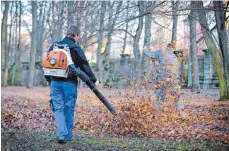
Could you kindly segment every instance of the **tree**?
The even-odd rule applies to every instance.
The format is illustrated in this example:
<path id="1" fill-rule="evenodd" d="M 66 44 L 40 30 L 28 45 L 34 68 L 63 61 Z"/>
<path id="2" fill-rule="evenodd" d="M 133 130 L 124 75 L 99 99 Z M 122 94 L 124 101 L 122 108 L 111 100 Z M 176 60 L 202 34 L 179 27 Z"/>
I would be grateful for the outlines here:
<path id="1" fill-rule="evenodd" d="M 45 31 L 45 21 L 47 17 L 47 2 L 45 1 L 39 1 L 41 2 L 36 2 L 38 3 L 37 10 L 38 10 L 37 19 L 36 30 L 40 32 L 37 32 L 36 35 L 36 61 L 38 62 L 42 62 L 42 55 L 43 51 L 42 51 L 43 49 L 42 44 L 43 46 Z M 64 23 L 59 23 L 58 26 L 61 24 L 61 25 Z M 62 31 L 60 30 L 58 30 L 58 33 Z M 62 18 L 61 16 L 60 18 Z"/>
<path id="2" fill-rule="evenodd" d="M 149 50 L 151 46 L 151 32 L 152 16 L 152 11 L 155 5 L 156 1 L 152 2 L 153 1 L 146 1 L 148 2 L 144 2 L 144 9 L 147 14 L 147 15 L 144 16 L 145 19 L 144 38 L 143 50 Z M 143 75 L 146 71 L 147 73 L 146 68 L 147 64 L 146 59 L 144 55 L 142 55 L 141 66 L 141 72 Z"/>
<path id="3" fill-rule="evenodd" d="M 8 72 L 9 61 L 8 62 L 7 60 L 9 60 L 9 53 L 7 50 L 7 25 L 8 15 L 9 5 L 9 1 L 5 1 L 4 3 L 5 7 L 3 14 L 3 17 L 1 27 L 1 51 L 2 49 L 1 53 L 2 57 L 1 56 L 2 61 L 1 62 L 3 66 L 4 64 L 4 73 L 3 82 L 3 86 L 7 86 Z M 7 62 L 4 62 L 5 59 L 6 61 Z M 5 55 L 5 58 L 4 57 Z"/>
<path id="4" fill-rule="evenodd" d="M 100 13 L 100 17 L 99 22 L 100 20 L 99 27 L 99 32 L 97 37 L 98 41 L 97 52 L 97 58 L 96 60 L 98 68 L 97 66 L 97 68 L 99 72 L 97 73 L 99 73 L 98 77 L 101 82 L 103 78 L 103 69 L 101 55 L 102 48 L 103 42 L 103 35 L 104 31 L 103 33 L 104 27 L 104 20 L 106 9 L 106 3 L 107 3 L 106 1 L 102 1 L 101 4 Z"/>
<path id="5" fill-rule="evenodd" d="M 223 59 L 224 71 L 225 69 L 226 82 L 228 94 L 227 94 L 229 98 L 229 55 L 228 42 L 228 38 L 226 30 L 225 23 L 226 20 L 224 14 L 227 12 L 224 12 L 223 3 L 222 1 L 213 1 L 214 7 L 216 10 L 220 10 L 219 11 L 215 11 L 215 16 L 216 24 L 219 40 L 219 47 L 221 51 Z"/>
<path id="6" fill-rule="evenodd" d="M 140 52 L 139 43 L 143 27 L 143 16 L 141 16 L 144 12 L 144 2 L 142 1 L 138 1 L 139 16 L 141 17 L 138 17 L 138 25 L 135 36 L 134 37 L 133 49 L 134 55 L 135 60 L 137 64 L 139 64 L 141 56 Z"/>
<path id="7" fill-rule="evenodd" d="M 112 35 L 114 31 L 114 27 L 116 23 L 119 13 L 122 3 L 122 1 L 119 1 L 118 4 L 117 9 L 116 7 L 115 15 L 113 15 L 113 9 L 110 9 L 109 12 L 109 19 L 107 27 L 108 26 L 107 40 L 105 50 L 103 54 L 102 55 L 103 62 L 104 72 L 103 72 L 105 80 L 106 80 L 106 82 L 110 84 L 111 80 L 110 71 L 110 53 L 111 47 Z M 115 3 L 114 1 L 112 5 L 111 6 L 111 2 L 108 3 L 108 4 L 110 8 L 114 8 L 113 7 Z M 113 16 L 115 17 L 112 17 Z"/>
<path id="8" fill-rule="evenodd" d="M 199 20 L 201 27 L 201 28 L 205 42 L 212 58 L 212 61 L 218 75 L 220 83 L 220 100 L 228 100 L 229 96 L 229 92 L 226 81 L 227 81 L 226 77 L 226 73 L 224 65 L 223 57 L 222 53 L 217 47 L 214 41 L 210 30 L 209 29 L 206 17 L 206 12 L 204 11 L 198 11 Z M 204 9 L 203 2 L 201 1 L 195 1 L 195 8 Z"/>
<path id="9" fill-rule="evenodd" d="M 67 1 L 67 9 L 68 7 L 67 12 L 67 28 L 69 28 L 72 24 L 73 20 L 72 15 L 72 9 L 74 2 L 72 1 Z"/>
<path id="10" fill-rule="evenodd" d="M 122 54 L 125 54 L 126 45 L 127 39 L 127 35 L 129 24 L 128 25 L 129 21 L 128 22 L 129 14 L 129 1 L 127 1 L 127 5 L 126 14 L 126 21 L 127 19 L 126 24 L 125 30 L 126 30 L 124 38 L 123 47 Z"/>
<path id="11" fill-rule="evenodd" d="M 176 1 L 171 1 L 172 5 L 172 12 L 173 10 L 172 14 L 173 20 L 172 35 L 171 43 L 172 43 L 176 44 L 177 36 L 177 29 L 178 15 L 178 10 L 177 12 L 180 2 L 181 1 L 178 1 L 174 2 Z"/>
<path id="12" fill-rule="evenodd" d="M 12 72 L 12 85 L 15 85 L 15 81 L 16 71 L 18 67 L 19 64 L 17 60 L 19 55 L 20 55 L 18 51 L 18 34 L 19 36 L 18 29 L 19 29 L 18 26 L 18 15 L 19 17 L 18 13 L 19 15 L 18 10 L 19 10 L 18 7 L 18 2 L 14 2 L 16 3 L 16 7 L 15 12 L 16 10 L 15 14 L 16 12 L 15 21 L 16 25 L 14 31 L 15 29 L 14 33 L 15 33 L 14 35 L 15 39 L 13 40 L 15 44 L 13 45 L 15 46 L 14 49 L 15 54 L 14 52 L 14 57 L 13 61 L 14 60 Z"/>
<path id="13" fill-rule="evenodd" d="M 196 29 L 196 24 L 197 14 L 196 10 L 192 10 L 189 17 L 190 35 L 190 48 L 191 62 L 192 78 L 192 92 L 197 91 L 198 93 L 200 88 L 199 83 L 199 77 L 198 72 L 199 74 L 198 67 L 198 58 L 197 54 L 198 52 L 196 34 L 197 36 Z M 194 2 L 192 0 L 191 4 L 192 8 L 194 6 Z"/>
<path id="14" fill-rule="evenodd" d="M 35 64 L 36 48 L 36 42 L 37 26 L 37 2 L 35 1 L 30 2 L 32 3 L 32 35 L 31 46 L 30 57 L 29 70 L 28 79 L 27 88 L 32 88 L 34 86 L 35 70 Z"/>
<path id="15" fill-rule="evenodd" d="M 60 1 L 58 5 L 59 7 L 58 11 L 59 9 L 58 17 L 59 15 L 58 20 L 58 26 L 57 30 L 58 28 L 57 32 L 57 36 L 58 40 L 62 40 L 63 38 L 63 28 L 64 20 L 62 19 L 64 19 L 63 15 L 64 17 L 65 2 L 64 1 Z"/>

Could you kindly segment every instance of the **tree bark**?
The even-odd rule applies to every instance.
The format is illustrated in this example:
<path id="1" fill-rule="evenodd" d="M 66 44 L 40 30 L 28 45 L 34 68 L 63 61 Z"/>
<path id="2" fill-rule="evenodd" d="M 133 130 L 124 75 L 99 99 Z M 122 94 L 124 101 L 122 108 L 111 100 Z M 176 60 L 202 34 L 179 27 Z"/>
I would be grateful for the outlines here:
<path id="1" fill-rule="evenodd" d="M 12 43 L 13 39 L 12 36 L 13 20 L 14 19 L 13 14 L 13 6 L 14 2 L 11 2 L 11 8 L 10 12 L 11 16 L 10 15 L 11 19 L 10 25 L 9 36 L 8 42 L 7 46 L 8 45 L 7 47 L 8 51 L 7 49 L 7 54 L 5 54 L 5 61 L 4 76 L 4 84 L 5 82 L 4 86 L 7 86 L 8 84 L 9 79 L 7 79 L 11 76 L 9 76 L 10 72 L 10 67 L 12 52 L 13 46 L 12 48 Z"/>
<path id="2" fill-rule="evenodd" d="M 19 31 L 18 46 L 18 55 L 19 53 L 17 60 L 16 58 L 16 63 L 20 68 L 21 66 L 21 54 L 20 56 L 21 50 L 21 30 L 22 22 L 21 24 L 22 16 L 21 18 L 22 14 L 22 3 L 20 0 L 19 5 L 20 10 L 19 15 Z"/>
<path id="3" fill-rule="evenodd" d="M 212 58 L 212 61 L 217 73 L 218 77 L 219 77 L 220 85 L 220 100 L 228 100 L 229 97 L 228 90 L 226 83 L 227 80 L 226 79 L 225 70 L 223 62 L 223 57 L 221 51 L 218 50 L 217 47 L 214 42 L 213 38 L 209 29 L 206 17 L 206 15 L 205 11 L 198 11 L 199 18 L 202 32 L 204 37 L 205 42 Z M 202 1 L 196 1 L 196 7 L 194 8 L 199 8 L 203 9 L 204 8 L 203 3 Z"/>
<path id="4" fill-rule="evenodd" d="M 172 11 L 173 20 L 172 35 L 171 43 L 174 43 L 176 46 L 177 33 L 177 29 L 178 15 L 178 10 L 177 12 L 180 2 L 181 1 L 175 1 L 177 2 L 173 1 L 170 3 L 172 3 L 172 7 L 173 13 Z"/>
<path id="5" fill-rule="evenodd" d="M 199 74 L 198 67 L 198 55 L 197 57 L 198 51 L 196 39 L 196 34 L 197 36 L 196 29 L 196 24 L 197 14 L 195 10 L 192 10 L 189 17 L 190 35 L 190 49 L 191 61 L 192 77 L 192 90 L 191 90 L 192 92 L 197 91 L 197 92 L 201 91 L 199 90 L 200 88 L 199 83 L 199 79 L 198 72 Z M 191 2 L 191 6 L 192 4 L 194 2 Z"/>
<path id="6" fill-rule="evenodd" d="M 110 81 L 111 83 L 110 68 L 110 54 L 111 46 L 112 36 L 114 29 L 114 27 L 116 23 L 119 13 L 118 13 L 121 7 L 122 3 L 122 1 L 119 1 L 119 3 L 115 12 L 116 13 L 114 17 L 111 16 L 113 16 L 113 12 L 112 8 L 109 12 L 109 16 L 108 31 L 107 40 L 105 50 L 103 54 L 101 55 L 104 57 L 103 64 L 104 70 L 103 75 L 104 73 L 104 78 L 107 82 L 108 81 L 109 85 L 111 84 Z M 114 5 L 114 2 L 113 3 Z"/>
<path id="7" fill-rule="evenodd" d="M 34 85 L 35 68 L 35 64 L 36 48 L 36 34 L 37 28 L 36 30 L 37 24 L 37 3 L 36 1 L 32 1 L 32 37 L 31 44 L 30 59 L 29 68 L 28 81 L 27 88 L 32 88 Z"/>
<path id="8" fill-rule="evenodd" d="M 221 1 L 213 1 L 214 7 L 216 9 L 222 11 L 215 11 L 215 16 L 216 24 L 219 40 L 219 44 L 223 59 L 224 68 L 226 77 L 226 81 L 228 93 L 228 97 L 229 95 L 229 55 L 228 42 L 228 38 L 225 25 L 225 20 L 224 13 L 223 2 Z"/>
<path id="9" fill-rule="evenodd" d="M 15 30 L 14 35 L 15 33 L 15 38 L 14 42 L 15 41 L 14 50 L 15 54 L 14 52 L 14 58 L 13 62 L 14 61 L 13 65 L 12 78 L 12 85 L 15 85 L 15 83 L 16 69 L 18 68 L 18 64 L 16 64 L 18 56 L 19 55 L 17 47 L 18 43 L 18 3 L 16 0 L 15 4 L 16 2 L 16 8 L 15 12 L 16 14 L 15 19 L 16 27 L 15 25 Z"/>
<path id="10" fill-rule="evenodd" d="M 152 16 L 150 12 L 149 14 L 145 16 L 145 32 L 144 43 L 144 47 L 143 45 L 144 49 L 146 46 L 148 50 L 149 49 L 151 45 L 151 40 L 150 42 L 151 38 L 151 28 L 152 20 L 151 18 Z M 146 4 L 145 9 L 148 13 L 149 11 L 149 7 L 153 7 L 152 4 L 153 4 L 152 1 L 147 1 L 149 2 L 145 2 Z"/>
<path id="11" fill-rule="evenodd" d="M 144 6 L 145 12 L 149 13 L 150 14 L 143 16 L 145 17 L 145 21 L 144 38 L 143 50 L 149 50 L 151 46 L 151 31 L 152 17 L 152 13 L 150 13 L 153 8 L 154 8 L 155 2 L 154 0 L 154 4 L 152 1 L 147 1 Z M 144 73 L 148 71 L 146 71 L 146 67 L 147 65 L 145 60 L 145 56 L 143 54 L 141 62 L 141 71 L 143 75 Z"/>
<path id="12" fill-rule="evenodd" d="M 137 64 L 139 64 L 141 56 L 140 52 L 139 43 L 143 27 L 143 16 L 142 16 L 138 18 L 138 27 L 136 31 L 136 33 L 134 37 L 133 49 L 134 55 L 135 60 Z M 139 15 L 143 13 L 144 11 L 144 2 L 142 1 L 138 1 L 138 3 Z"/>
<path id="13" fill-rule="evenodd" d="M 60 13 L 59 11 L 58 25 L 57 36 L 58 40 L 62 40 L 63 38 L 63 27 L 64 21 L 63 20 L 64 16 L 63 18 L 64 10 L 64 5 L 65 7 L 64 3 L 66 3 L 64 1 L 60 1 L 59 4 L 59 9 Z"/>
<path id="14" fill-rule="evenodd" d="M 102 66 L 103 58 L 101 57 L 101 53 L 103 45 L 103 36 L 104 24 L 104 20 L 106 9 L 106 3 L 107 3 L 106 1 L 102 1 L 101 3 L 100 18 L 100 24 L 99 28 L 98 41 L 97 53 L 97 57 L 96 61 L 97 63 L 98 75 L 99 81 L 101 81 L 102 83 L 103 79 L 103 64 Z"/>
<path id="15" fill-rule="evenodd" d="M 44 2 L 38 2 L 39 6 L 38 4 L 39 7 L 37 8 L 39 11 L 38 10 L 39 14 L 37 14 L 37 21 L 36 25 L 37 24 L 36 28 L 37 28 L 36 30 L 40 32 L 37 32 L 36 37 L 36 59 L 34 60 L 38 61 L 41 60 L 42 52 L 41 54 L 42 50 L 41 51 L 42 47 L 42 43 L 41 41 L 43 32 L 41 31 L 42 29 L 41 30 L 42 23 L 43 9 L 44 5 L 43 7 L 44 3 L 43 5 Z"/>
<path id="16" fill-rule="evenodd" d="M 126 53 L 125 52 L 126 47 L 127 35 L 128 29 L 128 25 L 129 21 L 128 23 L 129 15 L 129 8 L 128 10 L 129 6 L 129 1 L 127 1 L 127 6 L 126 13 L 126 17 L 127 23 L 126 21 L 126 26 L 125 31 L 126 29 L 124 40 L 122 54 Z"/>
<path id="17" fill-rule="evenodd" d="M 68 10 L 67 8 L 68 13 L 67 24 L 67 28 L 68 28 L 72 25 L 73 21 L 72 12 L 72 7 L 74 3 L 73 1 L 69 1 L 67 2 L 68 4 L 67 3 Z"/>
<path id="18" fill-rule="evenodd" d="M 5 8 L 3 13 L 3 17 L 1 27 L 1 52 L 2 58 L 1 56 L 2 61 L 1 62 L 3 67 L 4 64 L 3 85 L 3 86 L 7 86 L 8 69 L 9 63 L 9 52 L 7 50 L 7 25 L 8 15 L 9 5 L 9 1 L 5 1 L 4 4 L 5 4 Z M 6 63 L 5 61 L 6 59 Z"/>

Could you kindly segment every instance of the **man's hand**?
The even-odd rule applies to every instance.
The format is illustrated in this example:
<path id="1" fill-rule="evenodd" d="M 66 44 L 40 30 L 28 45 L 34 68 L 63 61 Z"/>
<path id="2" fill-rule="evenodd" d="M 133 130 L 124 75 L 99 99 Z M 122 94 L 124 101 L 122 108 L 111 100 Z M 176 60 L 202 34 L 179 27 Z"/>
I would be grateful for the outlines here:
<path id="1" fill-rule="evenodd" d="M 47 81 L 47 86 L 50 86 L 51 84 L 51 82 Z"/>
<path id="2" fill-rule="evenodd" d="M 98 79 L 94 84 L 97 86 L 101 83 L 100 82 Z"/>

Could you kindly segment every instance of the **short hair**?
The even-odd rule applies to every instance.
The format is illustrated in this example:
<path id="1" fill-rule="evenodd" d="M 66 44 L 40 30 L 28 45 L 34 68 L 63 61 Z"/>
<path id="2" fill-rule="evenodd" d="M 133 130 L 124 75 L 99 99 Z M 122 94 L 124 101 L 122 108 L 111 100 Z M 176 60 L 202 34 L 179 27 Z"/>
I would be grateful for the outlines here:
<path id="1" fill-rule="evenodd" d="M 167 47 L 171 48 L 175 48 L 175 47 L 174 43 L 169 43 L 168 42 Z"/>
<path id="2" fill-rule="evenodd" d="M 67 35 L 73 36 L 78 35 L 79 37 L 80 33 L 80 29 L 76 26 L 73 25 L 69 27 L 67 31 L 67 32 L 66 36 Z"/>

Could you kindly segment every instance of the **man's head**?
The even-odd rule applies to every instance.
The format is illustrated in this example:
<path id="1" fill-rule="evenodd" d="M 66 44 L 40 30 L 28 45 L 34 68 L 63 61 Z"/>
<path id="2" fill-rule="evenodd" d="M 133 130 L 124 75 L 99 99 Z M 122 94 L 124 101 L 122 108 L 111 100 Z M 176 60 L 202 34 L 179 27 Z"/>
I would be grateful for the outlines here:
<path id="1" fill-rule="evenodd" d="M 174 43 L 169 43 L 168 45 L 167 43 L 167 48 L 173 50 L 175 47 Z"/>
<path id="2" fill-rule="evenodd" d="M 67 35 L 66 33 L 67 36 L 72 36 L 76 42 L 77 41 L 78 41 L 80 33 L 80 29 L 76 26 L 73 26 L 73 25 L 69 27 L 67 31 Z"/>

